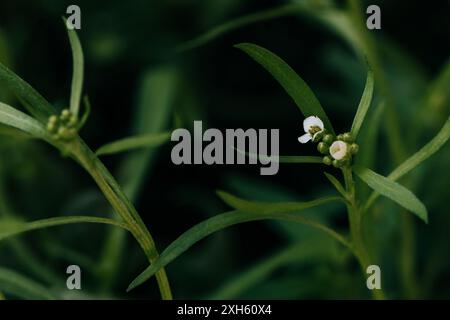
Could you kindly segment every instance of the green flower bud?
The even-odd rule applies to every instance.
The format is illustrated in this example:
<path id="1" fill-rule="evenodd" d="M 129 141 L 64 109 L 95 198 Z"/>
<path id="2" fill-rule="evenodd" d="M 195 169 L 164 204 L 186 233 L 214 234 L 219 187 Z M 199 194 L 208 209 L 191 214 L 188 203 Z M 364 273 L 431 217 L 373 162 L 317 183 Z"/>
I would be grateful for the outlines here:
<path id="1" fill-rule="evenodd" d="M 327 145 L 327 144 L 323 142 L 319 142 L 317 146 L 317 150 L 321 153 L 323 154 L 327 154 L 329 149 L 329 145 Z"/>
<path id="2" fill-rule="evenodd" d="M 332 165 L 337 168 L 340 168 L 342 165 L 342 161 L 334 159 L 332 162 Z"/>
<path id="3" fill-rule="evenodd" d="M 343 134 L 342 137 L 343 141 L 348 143 L 352 143 L 353 141 L 353 137 L 351 133 L 349 132 L 347 132 Z"/>
<path id="4" fill-rule="evenodd" d="M 77 125 L 78 121 L 77 117 L 73 115 L 72 114 L 68 122 L 68 126 L 71 127 L 75 127 Z"/>
<path id="5" fill-rule="evenodd" d="M 69 109 L 63 109 L 61 113 L 60 118 L 62 121 L 66 121 L 70 119 L 71 115 L 72 115 Z"/>
<path id="6" fill-rule="evenodd" d="M 61 136 L 59 137 L 63 138 L 67 135 L 68 129 L 65 127 L 60 127 L 57 132 L 58 136 Z"/>
<path id="7" fill-rule="evenodd" d="M 327 156 L 326 156 L 324 157 L 323 158 L 323 163 L 327 165 L 331 165 L 332 164 L 332 160 L 331 157 Z"/>
<path id="8" fill-rule="evenodd" d="M 336 136 L 336 140 L 344 141 L 343 140 L 343 134 L 340 134 Z"/>
<path id="9" fill-rule="evenodd" d="M 354 143 L 350 145 L 350 152 L 354 155 L 358 153 L 359 149 L 359 145 L 355 143 Z"/>
<path id="10" fill-rule="evenodd" d="M 57 126 L 55 122 L 53 122 L 49 121 L 47 124 L 47 131 L 49 131 L 51 133 L 55 133 L 57 128 L 56 126 Z"/>
<path id="11" fill-rule="evenodd" d="M 49 123 L 56 124 L 58 121 L 58 117 L 55 115 L 53 115 L 49 117 L 48 122 Z"/>
<path id="12" fill-rule="evenodd" d="M 329 145 L 333 144 L 331 143 L 334 142 L 334 136 L 331 134 L 326 134 L 323 138 L 323 140 L 322 141 L 327 144 Z"/>
<path id="13" fill-rule="evenodd" d="M 65 127 L 60 127 L 58 130 L 57 137 L 63 140 L 70 140 L 74 138 L 76 136 L 77 132 L 74 128 L 70 129 Z"/>

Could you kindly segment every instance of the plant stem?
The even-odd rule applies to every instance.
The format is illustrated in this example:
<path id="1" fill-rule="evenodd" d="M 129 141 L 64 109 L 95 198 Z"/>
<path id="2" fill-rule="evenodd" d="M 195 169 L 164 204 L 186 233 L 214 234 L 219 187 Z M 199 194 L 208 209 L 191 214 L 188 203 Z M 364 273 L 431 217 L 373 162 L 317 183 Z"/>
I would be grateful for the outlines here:
<path id="1" fill-rule="evenodd" d="M 114 209 L 119 215 L 130 227 L 131 232 L 145 253 L 150 263 L 153 263 L 159 256 L 153 239 L 147 228 L 141 218 L 132 204 L 121 189 L 113 177 L 103 164 L 87 145 L 79 138 L 68 144 L 67 148 L 73 158 L 89 173 Z M 172 294 L 165 270 L 161 269 L 156 275 L 157 280 L 162 299 L 167 300 L 172 300 Z"/>
<path id="2" fill-rule="evenodd" d="M 362 215 L 356 201 L 356 195 L 354 182 L 351 168 L 347 167 L 342 168 L 348 198 L 347 205 L 353 249 L 354 254 L 355 254 L 362 269 L 363 274 L 365 275 L 367 268 L 370 264 L 370 259 L 364 243 L 362 231 Z M 383 292 L 380 288 L 371 290 L 372 294 L 375 299 L 384 299 L 385 297 Z"/>

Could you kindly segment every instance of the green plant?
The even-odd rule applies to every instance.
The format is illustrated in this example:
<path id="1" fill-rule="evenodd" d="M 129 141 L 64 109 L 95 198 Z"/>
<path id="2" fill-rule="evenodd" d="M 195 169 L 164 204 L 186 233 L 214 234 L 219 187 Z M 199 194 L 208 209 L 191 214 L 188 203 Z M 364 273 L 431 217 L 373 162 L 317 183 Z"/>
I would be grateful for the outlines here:
<path id="1" fill-rule="evenodd" d="M 25 223 L 16 221 L 13 228 L 7 227 L 0 235 L 1 240 L 26 231 L 57 225 L 82 222 L 89 223 L 105 223 L 120 227 L 130 232 L 139 244 L 151 263 L 158 258 L 158 253 L 153 239 L 138 213 L 123 191 L 109 172 L 96 155 L 83 141 L 78 134 L 87 118 L 90 108 L 86 98 L 86 111 L 80 120 L 79 115 L 83 78 L 83 56 L 80 43 L 74 30 L 68 30 L 69 37 L 73 55 L 74 67 L 70 105 L 70 109 L 63 109 L 58 116 L 56 109 L 28 84 L 5 66 L 0 63 L 0 81 L 4 82 L 22 103 L 32 117 L 4 103 L 0 103 L 0 123 L 19 130 L 35 138 L 41 139 L 54 146 L 65 155 L 73 159 L 83 167 L 91 176 L 122 221 L 122 222 L 104 218 L 86 217 L 77 217 L 57 218 Z M 161 270 L 156 274 L 162 299 L 171 299 L 172 295 L 165 271 Z M 158 134 L 153 138 L 146 137 L 145 142 L 160 144 L 168 136 Z M 134 140 L 130 142 L 135 147 L 137 142 Z M 106 147 L 106 151 L 110 150 L 110 147 Z"/>
<path id="2" fill-rule="evenodd" d="M 96 156 L 159 145 L 167 141 L 169 133 L 160 128 L 149 133 L 143 128 L 135 128 L 135 136 L 112 142 L 93 153 L 78 135 L 88 117 L 90 106 L 85 98 L 85 112 L 80 116 L 80 107 L 83 67 L 81 47 L 75 33 L 69 33 L 76 68 L 73 77 L 70 107 L 60 113 L 27 84 L 8 69 L 0 65 L 0 78 L 12 89 L 33 118 L 5 104 L 0 104 L 0 121 L 6 128 L 0 127 L 3 133 L 19 135 L 11 127 L 18 129 L 30 136 L 42 139 L 53 145 L 65 155 L 71 157 L 90 173 L 122 220 L 82 216 L 53 218 L 27 223 L 11 219 L 3 219 L 0 228 L 0 240 L 28 231 L 46 227 L 84 222 L 108 224 L 118 227 L 110 230 L 97 272 L 107 281 L 109 274 L 117 273 L 123 242 L 124 231 L 131 232 L 149 257 L 150 265 L 130 286 L 130 290 L 156 274 L 163 298 L 171 297 L 164 271 L 166 266 L 197 242 L 215 232 L 239 223 L 268 219 L 288 222 L 290 226 L 296 223 L 312 227 L 327 234 L 329 238 L 317 236 L 292 245 L 241 275 L 211 296 L 214 297 L 236 297 L 237 293 L 266 277 L 269 272 L 280 266 L 314 257 L 315 251 L 329 257 L 333 254 L 328 241 L 336 240 L 337 248 L 345 250 L 358 261 L 364 275 L 367 265 L 380 263 L 384 248 L 378 249 L 370 234 L 378 225 L 370 225 L 379 213 L 381 206 L 377 201 L 380 195 L 392 200 L 424 221 L 428 221 L 428 212 L 422 202 L 408 189 L 415 190 L 421 185 L 429 185 L 429 181 L 420 170 L 416 170 L 414 179 L 403 179 L 443 146 L 450 136 L 450 123 L 442 103 L 449 77 L 450 63 L 446 66 L 436 80 L 430 83 L 426 96 L 414 106 L 418 114 L 402 132 L 395 92 L 388 80 L 386 68 L 380 58 L 380 51 L 372 36 L 364 27 L 361 7 L 358 1 L 350 0 L 347 8 L 336 7 L 333 1 L 306 1 L 248 15 L 218 26 L 200 37 L 178 47 L 178 51 L 188 50 L 204 44 L 226 33 L 249 24 L 288 15 L 307 17 L 329 28 L 348 43 L 364 65 L 368 65 L 366 85 L 355 114 L 352 125 L 348 124 L 348 132 L 336 136 L 333 119 L 329 119 L 319 100 L 302 79 L 280 58 L 267 49 L 248 43 L 235 46 L 255 60 L 275 78 L 292 98 L 305 118 L 318 116 L 325 128 L 312 132 L 312 137 L 319 132 L 314 140 L 320 154 L 312 156 L 280 156 L 280 163 L 303 164 L 315 164 L 324 169 L 324 174 L 336 191 L 334 195 L 303 202 L 289 201 L 260 201 L 246 200 L 223 191 L 218 191 L 219 198 L 236 210 L 214 216 L 193 227 L 173 242 L 158 256 L 151 236 L 131 203 L 142 178 L 132 179 L 121 188 Z M 402 230 L 399 234 L 401 249 L 398 255 L 401 281 L 407 296 L 416 297 L 414 266 L 414 229 L 411 221 L 412 215 L 400 213 Z M 0 269 L 0 283 L 3 288 L 11 288 L 25 297 L 56 298 L 34 282 L 6 269 Z M 326 211 L 332 205 L 348 209 L 348 229 L 342 230 L 335 229 L 316 216 L 299 215 L 307 210 Z M 385 178 L 371 170 L 379 157 L 376 143 L 379 132 L 384 127 L 389 152 L 383 158 L 382 173 L 394 168 Z M 442 115 L 445 123 L 437 135 L 418 151 L 419 139 L 425 137 L 425 131 L 434 132 Z M 137 167 L 142 174 L 150 157 L 146 154 L 142 157 L 131 157 L 123 167 Z M 341 141 L 346 151 L 342 159 L 335 159 L 329 149 L 335 141 Z M 50 278 L 54 276 L 30 264 L 33 272 Z M 386 293 L 376 290 L 372 292 L 376 298 L 383 298 Z M 155 90 L 154 97 L 167 97 L 161 90 Z M 287 233 L 297 241 L 300 236 L 292 231 Z M 170 72 L 162 72 L 164 80 L 171 78 Z M 430 118 L 423 126 L 421 118 Z M 163 118 L 162 114 L 155 114 L 153 118 Z M 263 155 L 248 154 L 249 158 Z M 161 89 L 171 86 L 159 84 Z M 17 241 L 14 248 L 21 248 Z M 436 249 L 434 254 L 438 256 L 440 251 Z M 435 264 L 430 263 L 428 267 L 432 269 Z"/>

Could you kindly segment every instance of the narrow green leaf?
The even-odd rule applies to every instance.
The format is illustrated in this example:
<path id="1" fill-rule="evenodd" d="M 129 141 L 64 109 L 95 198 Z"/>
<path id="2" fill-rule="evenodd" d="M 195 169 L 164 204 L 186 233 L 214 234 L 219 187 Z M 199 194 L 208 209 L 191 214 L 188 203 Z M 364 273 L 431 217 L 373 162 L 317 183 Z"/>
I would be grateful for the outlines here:
<path id="1" fill-rule="evenodd" d="M 170 132 L 163 132 L 165 133 L 148 134 L 130 137 L 118 140 L 107 144 L 101 147 L 96 151 L 96 155 L 102 155 L 113 154 L 132 150 L 141 148 L 156 147 L 161 145 L 170 140 Z"/>
<path id="2" fill-rule="evenodd" d="M 66 22 L 66 18 L 62 18 L 67 29 L 69 39 L 71 47 L 73 62 L 73 71 L 71 88 L 70 109 L 73 115 L 78 116 L 81 98 L 82 92 L 84 72 L 84 58 L 82 48 L 78 37 L 75 29 L 71 29 L 67 28 Z"/>
<path id="3" fill-rule="evenodd" d="M 373 95 L 374 83 L 374 78 L 373 73 L 369 68 L 368 72 L 365 87 L 355 116 L 353 122 L 351 129 L 351 133 L 352 133 L 355 140 L 357 136 L 364 120 L 371 103 Z"/>
<path id="4" fill-rule="evenodd" d="M 450 137 L 450 117 L 448 117 L 446 122 L 439 132 L 434 138 L 418 151 L 406 160 L 389 174 L 388 177 L 390 180 L 395 181 L 399 179 L 421 164 L 423 162 L 439 150 L 447 142 Z M 374 192 L 370 196 L 366 203 L 364 210 L 366 211 L 374 202 L 377 198 L 378 194 Z"/>
<path id="5" fill-rule="evenodd" d="M 410 211 L 414 213 L 426 223 L 428 223 L 428 215 L 426 207 L 424 205 L 412 192 L 401 185 L 390 179 L 380 175 L 366 168 L 359 166 L 354 166 L 353 170 L 358 176 L 362 180 L 370 186 L 374 190 L 392 200 Z"/>
<path id="6" fill-rule="evenodd" d="M 20 130 L 31 135 L 32 136 L 43 139 L 48 140 L 50 137 L 45 127 L 39 122 L 33 118 L 22 112 L 10 106 L 0 102 L 0 123 Z"/>
<path id="7" fill-rule="evenodd" d="M 324 172 L 324 173 L 327 178 L 333 185 L 340 194 L 346 199 L 348 198 L 348 195 L 345 189 L 339 181 L 338 179 L 337 179 L 332 175 L 326 172 Z"/>
<path id="8" fill-rule="evenodd" d="M 167 265 L 193 245 L 200 240 L 215 232 L 236 224 L 254 221 L 271 219 L 289 221 L 305 224 L 318 229 L 326 233 L 344 245 L 351 249 L 350 245 L 346 239 L 334 231 L 319 223 L 300 216 L 296 214 L 282 213 L 256 213 L 237 211 L 233 211 L 220 214 L 204 221 L 193 227 L 183 234 L 165 249 L 157 260 L 138 276 L 130 285 L 126 291 L 130 291 L 143 283 L 155 274 L 159 270 Z M 300 210 L 300 204 L 295 210 Z"/>
<path id="9" fill-rule="evenodd" d="M 304 202 L 274 202 L 252 201 L 243 199 L 223 191 L 217 191 L 218 196 L 226 203 L 235 209 L 247 212 L 264 214 L 279 213 L 290 213 L 299 211 L 313 207 L 330 202 L 343 201 L 341 197 L 334 197 L 320 198 L 315 200 Z"/>
<path id="10" fill-rule="evenodd" d="M 0 241 L 10 237 L 18 235 L 25 232 L 56 226 L 63 225 L 78 223 L 92 223 L 107 224 L 116 226 L 125 229 L 129 230 L 128 225 L 124 223 L 105 218 L 85 216 L 72 216 L 68 217 L 58 217 L 46 219 L 23 223 L 16 221 L 3 221 L 1 225 L 0 232 Z"/>
<path id="11" fill-rule="evenodd" d="M 55 113 L 55 110 L 46 99 L 42 97 L 39 93 L 17 75 L 5 66 L 0 63 L 0 82 L 3 82 L 15 95 L 24 105 L 31 114 L 43 123 L 47 123 L 46 122 L 49 116 Z"/>
<path id="12" fill-rule="evenodd" d="M 0 267 L 0 290 L 11 294 L 15 296 L 23 299 L 36 300 L 53 300 L 57 298 L 52 294 L 45 288 L 41 285 L 32 280 L 29 279 L 14 271 L 4 268 Z"/>
<path id="13" fill-rule="evenodd" d="M 400 178 L 416 167 L 435 153 L 447 142 L 450 137 L 450 117 L 448 117 L 446 122 L 437 135 L 428 143 L 417 152 L 406 160 L 393 171 L 388 177 L 393 180 L 396 180 Z"/>
<path id="14" fill-rule="evenodd" d="M 254 44 L 248 43 L 243 43 L 234 46 L 243 51 L 266 69 L 279 83 L 291 97 L 299 108 L 305 117 L 312 116 L 318 116 L 323 122 L 326 128 L 333 133 L 334 133 L 333 127 L 320 103 L 310 88 L 304 81 L 288 64 L 275 54 L 266 49 Z"/>

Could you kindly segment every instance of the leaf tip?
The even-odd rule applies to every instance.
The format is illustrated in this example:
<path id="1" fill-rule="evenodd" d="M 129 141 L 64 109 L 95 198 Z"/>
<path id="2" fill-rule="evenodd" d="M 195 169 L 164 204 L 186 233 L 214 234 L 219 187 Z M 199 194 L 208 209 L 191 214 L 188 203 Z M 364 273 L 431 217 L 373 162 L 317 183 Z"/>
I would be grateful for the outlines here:
<path id="1" fill-rule="evenodd" d="M 243 51 L 246 51 L 247 48 L 253 44 L 249 43 L 243 42 L 244 43 L 240 43 L 233 45 L 233 47 Z"/>
<path id="2" fill-rule="evenodd" d="M 226 197 L 229 196 L 229 192 L 228 194 L 226 191 L 219 189 L 218 188 L 215 192 L 220 199 L 225 200 Z"/>

